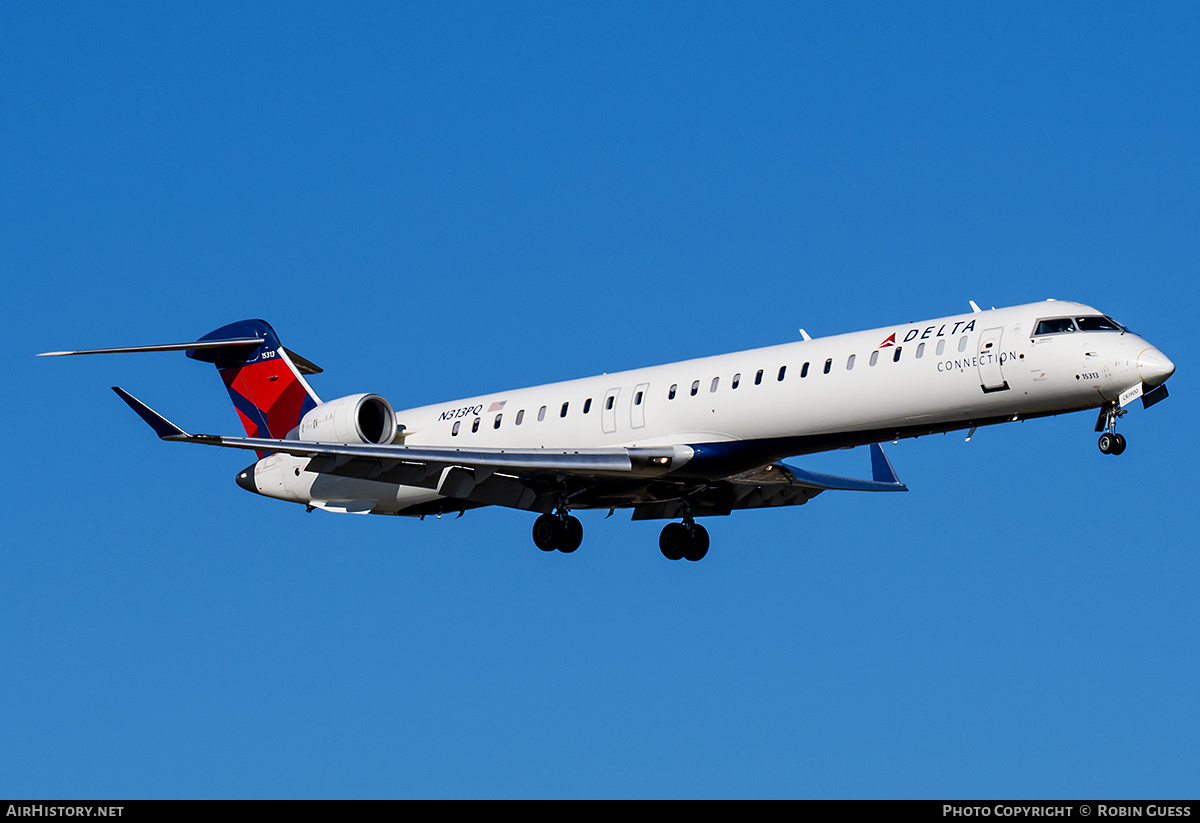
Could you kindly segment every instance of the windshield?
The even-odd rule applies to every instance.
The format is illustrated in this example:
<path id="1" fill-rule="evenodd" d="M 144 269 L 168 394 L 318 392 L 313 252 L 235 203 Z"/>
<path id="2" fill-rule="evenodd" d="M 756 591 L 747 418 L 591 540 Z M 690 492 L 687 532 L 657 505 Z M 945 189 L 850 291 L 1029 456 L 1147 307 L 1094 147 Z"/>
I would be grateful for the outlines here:
<path id="1" fill-rule="evenodd" d="M 1104 316 L 1089 316 L 1076 318 L 1076 322 L 1080 330 L 1085 332 L 1094 331 L 1126 331 L 1123 327 L 1115 321 L 1108 317 Z"/>
<path id="2" fill-rule="evenodd" d="M 1057 334 L 1073 332 L 1075 330 L 1073 322 L 1070 318 L 1053 318 L 1040 320 L 1037 325 L 1035 335 Z"/>
<path id="3" fill-rule="evenodd" d="M 1128 330 L 1107 316 L 1099 315 L 1092 316 L 1047 318 L 1038 321 L 1034 335 L 1048 335 L 1070 333 L 1077 330 L 1083 332 L 1124 332 Z"/>

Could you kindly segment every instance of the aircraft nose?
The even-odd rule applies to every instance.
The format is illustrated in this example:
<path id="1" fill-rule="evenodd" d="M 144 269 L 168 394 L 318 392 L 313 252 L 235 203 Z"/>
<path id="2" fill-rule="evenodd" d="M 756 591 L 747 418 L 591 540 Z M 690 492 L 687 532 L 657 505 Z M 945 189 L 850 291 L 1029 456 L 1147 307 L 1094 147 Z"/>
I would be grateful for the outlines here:
<path id="1" fill-rule="evenodd" d="M 239 487 L 256 494 L 259 493 L 255 483 L 255 468 L 256 464 L 251 464 L 239 473 L 236 478 L 236 482 Z"/>
<path id="2" fill-rule="evenodd" d="M 1175 367 L 1172 361 L 1164 354 L 1156 348 L 1151 347 L 1144 350 L 1137 356 L 1137 369 L 1143 383 L 1150 387 L 1155 387 L 1165 382 L 1175 372 Z"/>

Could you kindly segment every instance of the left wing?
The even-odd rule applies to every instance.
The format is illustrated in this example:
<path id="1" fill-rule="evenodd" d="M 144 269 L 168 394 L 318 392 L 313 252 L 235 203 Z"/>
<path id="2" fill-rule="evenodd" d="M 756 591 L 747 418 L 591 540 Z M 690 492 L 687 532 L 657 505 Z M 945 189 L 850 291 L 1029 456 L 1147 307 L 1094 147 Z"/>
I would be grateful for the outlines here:
<path id="1" fill-rule="evenodd" d="M 310 458 L 305 470 L 323 474 L 432 489 L 440 495 L 475 505 L 497 505 L 533 511 L 552 512 L 566 495 L 577 508 L 634 508 L 633 519 L 677 518 L 686 510 L 697 516 L 729 514 L 734 509 L 800 505 L 825 490 L 905 491 L 880 446 L 871 445 L 873 480 L 862 480 L 809 472 L 777 462 L 735 476 L 699 479 L 695 474 L 669 475 L 685 466 L 696 454 L 690 446 L 622 447 L 569 450 L 551 449 L 461 449 L 445 446 L 365 445 L 188 433 L 119 387 L 112 388 L 162 439 Z"/>
<path id="2" fill-rule="evenodd" d="M 544 449 L 461 449 L 443 446 L 364 445 L 265 438 L 233 437 L 205 434 L 189 434 L 119 387 L 112 389 L 149 425 L 161 439 L 248 450 L 279 453 L 311 458 L 308 471 L 418 486 L 426 484 L 397 478 L 435 473 L 449 467 L 469 467 L 484 475 L 494 472 L 519 470 L 528 474 L 658 477 L 683 465 L 693 456 L 693 450 L 688 446 L 609 448 L 566 450 Z M 407 466 L 420 467 L 421 472 L 404 471 Z"/>

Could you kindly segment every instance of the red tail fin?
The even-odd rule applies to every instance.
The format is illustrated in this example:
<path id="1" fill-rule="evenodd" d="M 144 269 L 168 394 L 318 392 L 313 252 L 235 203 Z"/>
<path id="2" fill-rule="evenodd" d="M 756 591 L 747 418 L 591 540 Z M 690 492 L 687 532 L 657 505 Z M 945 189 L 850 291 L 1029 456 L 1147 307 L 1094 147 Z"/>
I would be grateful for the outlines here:
<path id="1" fill-rule="evenodd" d="M 321 371 L 316 366 L 284 349 L 270 325 L 263 320 L 245 320 L 222 327 L 204 336 L 201 341 L 230 339 L 261 338 L 263 342 L 252 348 L 246 345 L 188 350 L 187 357 L 216 364 L 248 436 L 282 439 L 298 426 L 303 416 L 321 402 L 302 375 Z"/>

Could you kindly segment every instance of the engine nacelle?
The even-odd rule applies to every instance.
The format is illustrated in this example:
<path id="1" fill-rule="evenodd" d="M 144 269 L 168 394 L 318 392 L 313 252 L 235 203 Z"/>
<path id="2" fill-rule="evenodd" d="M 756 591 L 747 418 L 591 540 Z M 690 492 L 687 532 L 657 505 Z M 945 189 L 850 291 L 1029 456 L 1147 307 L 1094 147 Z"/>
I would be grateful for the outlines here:
<path id="1" fill-rule="evenodd" d="M 392 406 L 383 398 L 374 394 L 357 394 L 336 399 L 317 406 L 303 417 L 297 430 L 298 439 L 311 442 L 317 441 L 326 442 L 381 445 L 391 444 L 397 432 L 396 417 Z"/>

